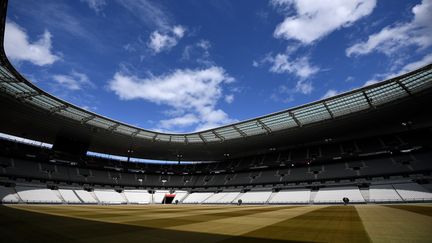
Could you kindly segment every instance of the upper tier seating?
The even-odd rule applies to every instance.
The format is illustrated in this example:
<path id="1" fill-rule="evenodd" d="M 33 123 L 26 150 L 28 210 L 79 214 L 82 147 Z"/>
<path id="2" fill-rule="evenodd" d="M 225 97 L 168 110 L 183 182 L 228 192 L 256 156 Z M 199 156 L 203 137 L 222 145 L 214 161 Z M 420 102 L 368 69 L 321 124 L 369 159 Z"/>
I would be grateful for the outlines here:
<path id="1" fill-rule="evenodd" d="M 270 203 L 309 203 L 310 199 L 310 194 L 311 194 L 309 189 L 292 189 L 294 190 L 280 191 L 273 196 L 269 202 Z"/>
<path id="2" fill-rule="evenodd" d="M 317 164 L 313 163 L 309 165 L 286 167 L 235 173 L 225 173 L 206 175 L 207 174 L 195 175 L 175 175 L 163 176 L 169 181 L 164 183 L 170 187 L 203 187 L 258 184 L 264 183 L 269 184 L 299 182 L 315 180 L 325 180 L 340 179 L 356 177 L 364 177 L 390 175 L 394 175 L 427 171 L 432 170 L 432 163 L 429 163 L 429 159 L 432 155 L 431 151 L 424 151 L 411 154 L 393 155 L 386 155 L 382 157 L 376 157 L 370 158 L 362 157 L 362 160 L 341 161 L 337 163 L 321 164 Z M 62 181 L 88 184 L 89 183 L 114 185 L 159 187 L 164 185 L 161 179 L 161 175 L 153 174 L 133 173 L 105 171 L 101 169 L 93 169 L 70 166 L 59 164 L 36 162 L 29 159 L 15 159 L 0 157 L 3 166 L 0 170 L 0 176 Z"/>

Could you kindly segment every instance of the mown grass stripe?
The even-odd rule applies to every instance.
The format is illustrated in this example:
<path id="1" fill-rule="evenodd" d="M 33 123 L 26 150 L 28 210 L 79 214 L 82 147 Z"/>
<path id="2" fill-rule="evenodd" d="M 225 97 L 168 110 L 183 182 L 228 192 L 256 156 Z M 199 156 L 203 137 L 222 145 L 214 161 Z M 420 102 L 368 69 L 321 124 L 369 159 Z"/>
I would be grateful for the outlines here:
<path id="1" fill-rule="evenodd" d="M 432 207 L 419 206 L 413 205 L 384 205 L 384 206 L 397 209 L 403 210 L 419 214 L 432 217 Z"/>
<path id="2" fill-rule="evenodd" d="M 252 231 L 239 237 L 233 237 L 222 242 L 241 242 L 245 237 L 255 239 L 248 242 L 261 241 L 258 239 L 268 239 L 298 242 L 370 242 L 370 239 L 363 225 L 359 214 L 354 206 L 332 206 L 312 211 L 287 220 Z"/>
<path id="3" fill-rule="evenodd" d="M 123 223 L 144 226 L 148 227 L 163 228 L 192 224 L 214 220 L 236 217 L 248 216 L 260 213 L 276 211 L 289 208 L 300 207 L 300 206 L 289 206 L 285 207 L 279 207 L 251 208 L 245 209 L 240 207 L 236 210 L 231 208 L 228 209 L 233 209 L 228 211 L 215 213 L 209 213 L 197 214 L 185 216 L 176 217 L 173 213 L 173 217 L 156 219 L 148 219 L 128 221 L 124 221 Z"/>

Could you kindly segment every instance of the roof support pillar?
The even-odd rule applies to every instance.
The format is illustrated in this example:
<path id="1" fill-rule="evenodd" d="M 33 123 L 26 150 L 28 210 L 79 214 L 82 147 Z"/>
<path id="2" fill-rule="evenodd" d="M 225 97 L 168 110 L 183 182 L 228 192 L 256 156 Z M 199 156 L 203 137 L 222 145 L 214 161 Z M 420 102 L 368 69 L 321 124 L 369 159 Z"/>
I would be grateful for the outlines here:
<path id="1" fill-rule="evenodd" d="M 202 141 L 206 144 L 207 142 L 207 140 L 203 137 L 201 133 L 198 133 L 198 135 Z"/>
<path id="2" fill-rule="evenodd" d="M 121 125 L 117 123 L 113 125 L 108 128 L 109 131 L 115 131 L 117 128 L 118 127 Z"/>
<path id="3" fill-rule="evenodd" d="M 293 119 L 299 127 L 302 127 L 302 123 L 297 119 L 295 115 L 292 111 L 288 111 L 289 114 Z"/>
<path id="4" fill-rule="evenodd" d="M 409 90 L 403 83 L 402 84 L 398 78 L 396 81 L 396 82 L 407 94 L 411 96 L 412 94 L 410 90 L 409 92 Z"/>
<path id="5" fill-rule="evenodd" d="M 37 92 L 23 92 L 15 94 L 15 97 L 18 99 L 25 99 L 30 98 L 34 96 L 41 95 Z"/>
<path id="6" fill-rule="evenodd" d="M 368 104 L 369 104 L 370 108 L 376 109 L 374 108 L 376 108 L 373 104 L 371 100 L 368 96 L 365 91 L 362 91 L 363 94 L 366 99 Z"/>
<path id="7" fill-rule="evenodd" d="M 232 125 L 235 130 L 243 137 L 247 137 L 247 134 L 245 133 L 236 126 L 234 125 Z"/>
<path id="8" fill-rule="evenodd" d="M 132 137 L 136 137 L 140 131 L 138 128 L 135 132 L 131 133 L 131 135 Z"/>
<path id="9" fill-rule="evenodd" d="M 95 115 L 90 115 L 90 116 L 82 118 L 81 121 L 82 125 L 83 124 L 95 118 Z"/>
<path id="10" fill-rule="evenodd" d="M 222 142 L 226 139 L 225 138 L 217 133 L 213 130 L 211 131 L 217 138 L 221 139 L 221 143 Z"/>
<path id="11" fill-rule="evenodd" d="M 268 134 L 269 134 L 273 131 L 259 119 L 257 119 L 257 123 L 260 124 L 263 129 L 265 129 Z"/>
<path id="12" fill-rule="evenodd" d="M 66 105 L 62 105 L 58 106 L 50 108 L 49 112 L 52 114 L 53 114 L 62 110 L 66 109 L 68 106 Z"/>
<path id="13" fill-rule="evenodd" d="M 330 115 L 333 120 L 334 118 L 334 116 L 332 112 L 328 106 L 326 102 L 323 102 L 323 104 L 326 109 Z"/>

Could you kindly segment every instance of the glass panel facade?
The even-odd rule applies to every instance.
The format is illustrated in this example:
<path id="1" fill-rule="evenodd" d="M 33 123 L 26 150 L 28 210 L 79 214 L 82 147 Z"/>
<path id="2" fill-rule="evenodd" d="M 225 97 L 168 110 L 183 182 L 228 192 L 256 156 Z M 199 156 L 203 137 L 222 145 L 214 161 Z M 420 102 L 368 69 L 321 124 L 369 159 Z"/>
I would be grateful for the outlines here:
<path id="1" fill-rule="evenodd" d="M 327 106 L 332 113 L 334 117 L 337 117 L 356 112 L 364 110 L 370 108 L 370 106 L 366 98 L 362 92 L 357 92 L 344 96 L 335 98 L 326 102 Z"/>
<path id="2" fill-rule="evenodd" d="M 302 125 L 304 125 L 324 120 L 329 119 L 331 118 L 330 114 L 326 108 L 325 107 L 323 103 L 319 103 L 317 104 L 309 105 L 307 106 L 293 111 L 294 116 L 299 120 Z"/>

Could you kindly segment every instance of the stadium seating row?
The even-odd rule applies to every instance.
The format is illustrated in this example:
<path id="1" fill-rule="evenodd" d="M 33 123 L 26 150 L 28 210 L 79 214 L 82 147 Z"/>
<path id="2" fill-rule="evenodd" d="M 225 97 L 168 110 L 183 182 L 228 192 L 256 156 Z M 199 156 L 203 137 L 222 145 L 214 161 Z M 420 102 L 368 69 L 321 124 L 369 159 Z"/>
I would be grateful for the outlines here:
<path id="1" fill-rule="evenodd" d="M 174 201 L 185 204 L 225 204 L 236 203 L 240 200 L 246 204 L 285 204 L 308 203 L 340 203 L 343 197 L 350 198 L 350 202 L 357 203 L 420 201 L 432 201 L 432 193 L 422 186 L 414 182 L 403 182 L 405 183 L 385 184 L 372 184 L 369 188 L 360 190 L 358 186 L 325 187 L 318 190 L 313 190 L 304 188 L 296 189 L 282 190 L 277 192 L 253 190 L 245 192 L 234 191 L 228 192 L 197 192 L 189 193 L 185 191 L 176 191 Z M 129 190 L 117 191 L 113 189 L 101 189 L 87 190 L 72 188 L 50 189 L 32 185 L 18 185 L 14 187 L 0 186 L 0 197 L 2 203 L 18 203 L 71 204 L 79 203 L 90 204 L 138 204 L 163 203 L 166 195 L 171 191 L 163 190 L 158 190 L 151 193 L 146 190 Z"/>
<path id="2" fill-rule="evenodd" d="M 263 169 L 256 171 L 233 173 L 205 174 L 197 175 L 171 175 L 139 173 L 129 173 L 98 169 L 93 169 L 70 166 L 59 164 L 36 162 L 29 159 L 19 159 L 0 157 L 3 167 L 0 171 L 0 176 L 20 178 L 29 178 L 42 180 L 62 181 L 89 184 L 137 186 L 191 188 L 195 187 L 228 186 L 233 186 L 253 184 L 271 184 L 323 180 L 339 179 L 361 177 L 406 174 L 418 171 L 432 171 L 432 165 L 428 159 L 432 156 L 432 152 L 424 152 L 413 154 L 399 155 L 381 158 L 374 158 L 351 161 L 345 161 L 322 165 L 316 165 L 312 164 L 301 167 L 282 167 L 279 169 Z"/>

